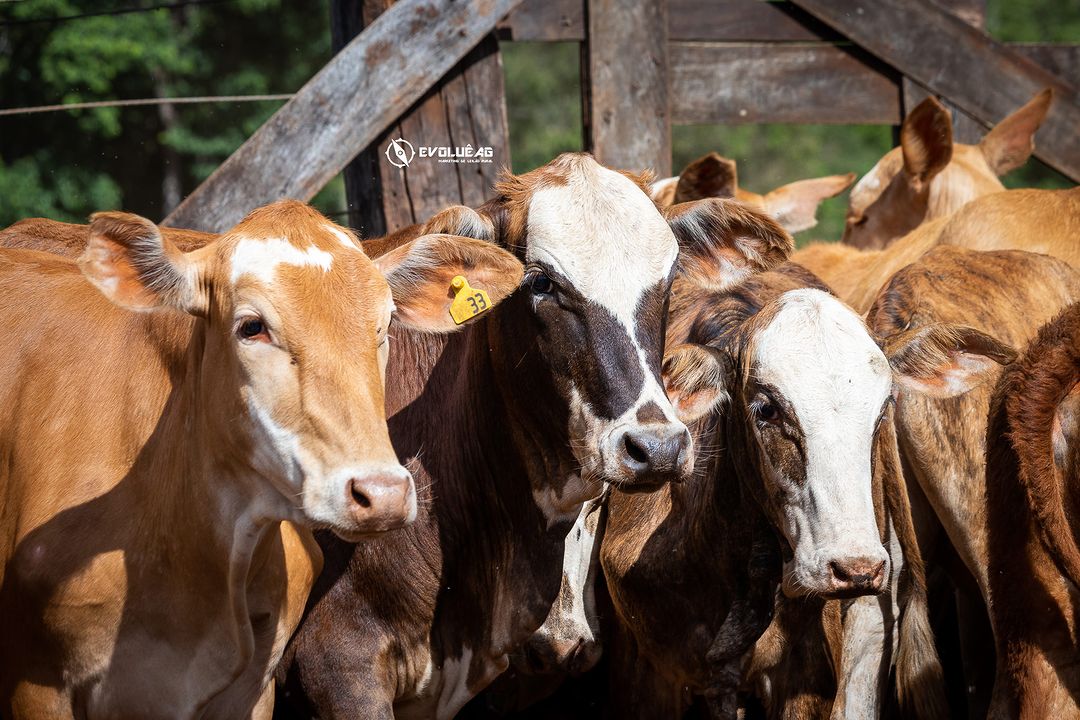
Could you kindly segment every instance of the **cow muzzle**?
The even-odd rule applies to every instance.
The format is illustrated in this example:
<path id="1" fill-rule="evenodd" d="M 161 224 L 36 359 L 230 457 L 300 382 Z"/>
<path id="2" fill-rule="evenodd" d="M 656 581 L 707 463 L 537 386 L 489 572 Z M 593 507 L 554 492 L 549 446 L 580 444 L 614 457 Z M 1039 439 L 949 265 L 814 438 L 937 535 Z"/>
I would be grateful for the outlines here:
<path id="1" fill-rule="evenodd" d="M 344 539 L 355 540 L 370 535 L 400 528 L 410 523 L 415 519 L 417 511 L 417 501 L 414 481 L 410 473 L 402 466 L 389 466 L 384 468 L 368 469 L 357 467 L 343 469 L 334 473 L 332 485 L 343 499 L 340 522 L 334 524 L 333 531 Z"/>
<path id="2" fill-rule="evenodd" d="M 608 466 L 613 468 L 611 479 L 621 490 L 631 492 L 652 490 L 667 482 L 683 480 L 693 472 L 693 450 L 690 435 L 685 425 L 680 422 L 668 422 L 633 425 L 617 429 L 611 433 L 604 449 Z"/>

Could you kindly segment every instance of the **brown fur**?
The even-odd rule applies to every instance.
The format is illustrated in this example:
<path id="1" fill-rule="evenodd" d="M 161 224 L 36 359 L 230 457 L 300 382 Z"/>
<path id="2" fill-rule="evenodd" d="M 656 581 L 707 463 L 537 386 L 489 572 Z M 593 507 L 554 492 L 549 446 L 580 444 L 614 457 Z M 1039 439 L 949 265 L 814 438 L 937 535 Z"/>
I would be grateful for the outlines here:
<path id="1" fill-rule="evenodd" d="M 1034 150 L 1033 136 L 1048 111 L 1052 95 L 1048 88 L 1038 94 L 1024 106 L 1003 120 L 976 145 L 953 144 L 949 111 L 932 97 L 923 101 L 906 117 L 901 129 L 901 146 L 889 151 L 854 188 L 851 194 L 843 242 L 861 249 L 882 249 L 927 221 L 949 216 L 969 201 L 1004 189 L 997 177 L 1025 162 Z"/>

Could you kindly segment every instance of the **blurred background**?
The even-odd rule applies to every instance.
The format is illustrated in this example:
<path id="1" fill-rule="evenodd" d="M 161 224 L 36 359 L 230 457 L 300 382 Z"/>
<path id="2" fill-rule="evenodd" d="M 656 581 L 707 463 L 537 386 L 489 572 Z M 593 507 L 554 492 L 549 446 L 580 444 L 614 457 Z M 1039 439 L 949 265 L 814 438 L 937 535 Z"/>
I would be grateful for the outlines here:
<path id="1" fill-rule="evenodd" d="M 91 0 L 0 0 L 0 109 L 127 98 L 276 95 L 293 93 L 331 57 L 328 0 Z M 279 98 L 256 101 L 127 106 L 21 115 L 0 115 L 0 227 L 32 215 L 82 223 L 92 211 L 121 208 L 159 220 L 204 179 L 285 101 Z M 740 186 L 759 192 L 806 177 L 868 170 L 895 142 L 889 126 L 759 125 L 673 127 L 673 169 L 713 149 L 738 161 Z M 578 44 L 514 42 L 502 46 L 514 173 L 542 165 L 559 152 L 583 148 Z M 987 30 L 998 41 L 1080 43 L 1080 0 L 987 0 Z M 1008 187 L 1070 187 L 1065 178 L 1034 160 L 1003 180 Z M 835 240 L 841 236 L 847 193 L 822 205 L 819 225 L 798 239 Z M 313 200 L 318 209 L 339 219 L 346 215 L 343 183 L 338 177 Z"/>

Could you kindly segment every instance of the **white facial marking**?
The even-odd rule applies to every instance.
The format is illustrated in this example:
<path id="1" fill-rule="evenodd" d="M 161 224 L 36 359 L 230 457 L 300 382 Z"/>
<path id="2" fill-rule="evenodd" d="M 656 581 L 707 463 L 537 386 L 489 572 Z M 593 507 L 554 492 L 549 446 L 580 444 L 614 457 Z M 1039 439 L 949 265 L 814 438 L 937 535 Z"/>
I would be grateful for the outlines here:
<path id="1" fill-rule="evenodd" d="M 851 195 L 858 195 L 876 193 L 880 190 L 882 182 L 880 169 L 881 161 L 880 161 L 858 181 L 852 189 Z"/>
<path id="2" fill-rule="evenodd" d="M 804 485 L 787 487 L 790 500 L 784 508 L 788 526 L 782 528 L 795 553 L 796 579 L 805 585 L 821 587 L 804 573 L 826 573 L 829 561 L 860 557 L 886 559 L 876 525 L 872 496 L 871 453 L 876 424 L 892 386 L 891 370 L 882 352 L 871 339 L 860 317 L 834 297 L 818 290 L 804 289 L 787 292 L 778 301 L 782 305 L 768 326 L 759 333 L 753 361 L 757 380 L 773 388 L 793 409 L 804 434 L 807 463 Z"/>
<path id="3" fill-rule="evenodd" d="M 234 283 L 243 275 L 251 275 L 263 282 L 269 284 L 273 282 L 278 264 L 286 264 L 301 267 L 307 266 L 320 268 L 328 272 L 332 265 L 333 259 L 331 254 L 313 246 L 301 250 L 284 238 L 259 239 L 244 238 L 238 241 L 232 256 L 230 280 Z"/>

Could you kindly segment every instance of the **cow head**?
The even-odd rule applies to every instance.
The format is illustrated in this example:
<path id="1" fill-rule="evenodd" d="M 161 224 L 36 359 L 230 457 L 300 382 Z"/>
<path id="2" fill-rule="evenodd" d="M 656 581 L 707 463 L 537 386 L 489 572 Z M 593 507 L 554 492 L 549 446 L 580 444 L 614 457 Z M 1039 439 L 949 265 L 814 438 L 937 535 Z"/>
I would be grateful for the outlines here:
<path id="1" fill-rule="evenodd" d="M 835 175 L 796 181 L 779 187 L 763 195 L 740 188 L 738 184 L 736 162 L 713 152 L 689 163 L 678 176 L 654 182 L 649 190 L 658 205 L 665 206 L 713 197 L 732 198 L 768 214 L 791 234 L 812 228 L 817 225 L 816 212 L 821 202 L 842 193 L 855 179 L 854 174 Z"/>
<path id="2" fill-rule="evenodd" d="M 913 109 L 903 121 L 900 147 L 890 150 L 855 186 L 851 192 L 843 242 L 865 249 L 882 248 L 926 221 L 950 215 L 972 199 L 1005 189 L 997 177 L 1023 165 L 1034 150 L 1034 134 L 1045 117 L 1052 98 L 1051 90 L 1046 89 L 996 126 L 977 145 L 953 144 L 952 123 L 948 110 L 932 96 Z"/>
<path id="3" fill-rule="evenodd" d="M 723 404 L 730 444 L 742 448 L 754 476 L 747 480 L 778 530 L 787 548 L 783 587 L 788 596 L 809 593 L 837 597 L 879 592 L 890 573 L 889 557 L 882 543 L 874 469 L 884 422 L 891 422 L 891 408 L 900 387 L 944 397 L 965 392 L 1010 352 L 993 339 L 969 329 L 933 326 L 876 343 L 858 314 L 821 289 L 805 288 L 785 292 L 740 323 L 737 331 L 706 344 L 685 344 L 673 349 L 665 361 L 665 375 L 674 402 L 688 421 Z"/>
<path id="4" fill-rule="evenodd" d="M 351 233 L 335 225 L 304 204 L 284 200 L 253 212 L 231 231 L 198 250 L 182 253 L 147 219 L 122 213 L 101 213 L 93 217 L 87 249 L 79 261 L 84 274 L 113 302 L 135 311 L 176 310 L 198 317 L 188 370 L 198 378 L 198 397 L 183 399 L 199 410 L 191 422 L 203 423 L 203 437 L 217 438 L 223 459 L 239 479 L 254 476 L 268 480 L 276 491 L 266 515 L 331 528 L 346 539 L 400 527 L 416 517 L 416 494 L 411 475 L 399 463 L 389 439 L 384 410 L 384 378 L 392 318 L 405 325 L 434 332 L 451 331 L 448 290 L 452 277 L 468 266 L 470 276 L 482 280 L 495 302 L 517 287 L 521 264 L 507 252 L 473 239 L 425 236 L 374 262 L 367 257 Z"/>

